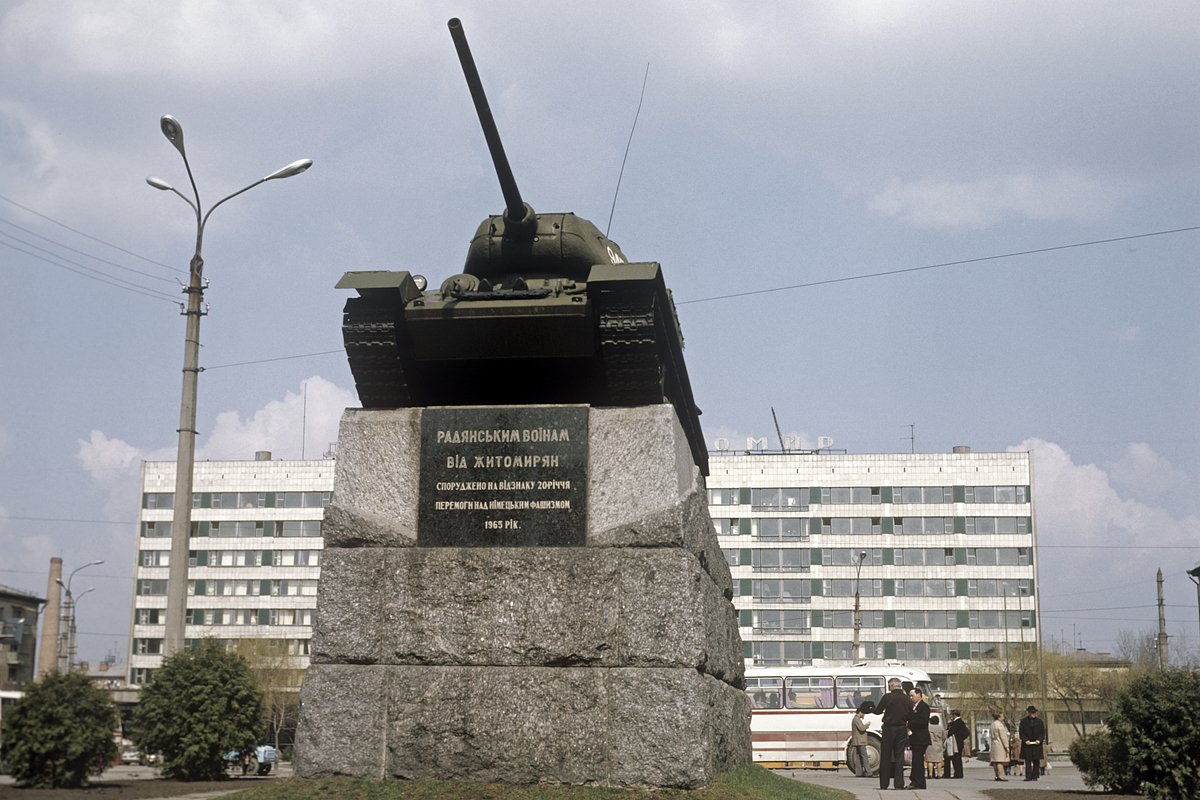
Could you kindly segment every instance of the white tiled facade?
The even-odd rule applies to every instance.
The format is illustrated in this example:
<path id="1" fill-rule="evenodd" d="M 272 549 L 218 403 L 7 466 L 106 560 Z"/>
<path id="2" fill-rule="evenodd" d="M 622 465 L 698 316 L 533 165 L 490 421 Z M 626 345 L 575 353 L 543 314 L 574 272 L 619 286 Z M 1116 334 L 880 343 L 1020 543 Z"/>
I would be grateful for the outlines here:
<path id="1" fill-rule="evenodd" d="M 718 451 L 710 454 L 709 509 L 732 571 L 747 664 L 846 663 L 895 659 L 928 672 L 944 685 L 974 659 L 993 659 L 1038 642 L 1036 542 L 1031 453 L 974 453 L 959 447 L 954 453 L 852 455 L 822 452 Z M 854 592 L 862 552 L 866 552 L 858 576 L 862 623 L 859 654 L 852 654 Z"/>
<path id="2" fill-rule="evenodd" d="M 271 460 L 265 452 L 257 460 L 196 462 L 194 471 L 192 529 L 189 555 L 186 639 L 275 640 L 298 677 L 307 666 L 323 546 L 320 525 L 334 485 L 334 460 Z M 165 622 L 175 462 L 144 462 L 142 468 L 142 497 L 136 555 L 129 681 L 143 684 L 149 671 L 161 665 Z"/>

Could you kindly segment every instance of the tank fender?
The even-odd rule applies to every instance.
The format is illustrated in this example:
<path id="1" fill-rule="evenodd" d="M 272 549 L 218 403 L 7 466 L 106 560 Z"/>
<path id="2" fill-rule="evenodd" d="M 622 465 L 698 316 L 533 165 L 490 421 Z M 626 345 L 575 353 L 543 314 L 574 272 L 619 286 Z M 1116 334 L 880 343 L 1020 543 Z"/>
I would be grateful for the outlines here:
<path id="1" fill-rule="evenodd" d="M 374 271 L 347 271 L 338 282 L 335 289 L 356 289 L 360 296 L 367 297 L 374 295 L 381 296 L 391 292 L 398 292 L 401 303 L 405 304 L 422 296 L 422 292 L 411 273 L 406 271 L 393 271 L 378 270 Z"/>
<path id="2" fill-rule="evenodd" d="M 634 262 L 617 264 L 596 264 L 591 267 L 587 280 L 589 286 L 593 284 L 617 284 L 625 282 L 632 283 L 651 281 L 662 283 L 660 263 L 656 262 Z"/>

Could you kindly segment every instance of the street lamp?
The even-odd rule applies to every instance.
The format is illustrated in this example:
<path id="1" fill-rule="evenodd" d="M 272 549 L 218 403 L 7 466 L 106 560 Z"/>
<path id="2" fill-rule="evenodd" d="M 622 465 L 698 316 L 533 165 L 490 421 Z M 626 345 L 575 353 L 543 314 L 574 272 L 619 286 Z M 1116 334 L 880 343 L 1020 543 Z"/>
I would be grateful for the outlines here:
<path id="1" fill-rule="evenodd" d="M 195 250 L 190 263 L 188 286 L 183 290 L 188 299 L 182 313 L 186 316 L 183 372 L 178 439 L 174 502 L 165 623 L 164 655 L 168 656 L 182 649 L 185 637 L 188 557 L 190 531 L 195 438 L 200 318 L 203 314 L 202 301 L 204 292 L 202 246 L 205 225 L 214 210 L 227 201 L 267 181 L 291 177 L 307 170 L 313 163 L 310 158 L 295 161 L 221 199 L 204 212 L 186 153 L 182 126 L 172 115 L 165 115 L 159 120 L 162 133 L 181 155 L 191 184 L 194 201 L 160 178 L 148 177 L 147 182 L 151 187 L 176 194 L 194 210 L 197 226 Z"/>
<path id="2" fill-rule="evenodd" d="M 1200 610 L 1200 565 L 1198 565 L 1186 573 L 1192 581 L 1197 587 L 1197 594 L 1198 610 Z"/>
<path id="3" fill-rule="evenodd" d="M 60 674 L 71 671 L 73 667 L 75 616 L 75 605 L 78 599 L 72 597 L 71 584 L 74 576 L 79 572 L 89 567 L 105 564 L 103 559 L 90 562 L 74 569 L 69 575 L 65 583 L 60 578 L 56 579 L 57 584 L 65 590 L 65 599 L 60 617 L 60 630 L 57 645 L 57 670 Z M 91 586 L 80 597 L 95 589 Z"/>
<path id="4" fill-rule="evenodd" d="M 861 551 L 857 563 L 855 582 L 853 621 L 852 662 L 861 661 L 860 646 L 861 617 L 860 606 L 860 596 L 859 585 L 862 566 L 867 554 L 866 551 Z"/>

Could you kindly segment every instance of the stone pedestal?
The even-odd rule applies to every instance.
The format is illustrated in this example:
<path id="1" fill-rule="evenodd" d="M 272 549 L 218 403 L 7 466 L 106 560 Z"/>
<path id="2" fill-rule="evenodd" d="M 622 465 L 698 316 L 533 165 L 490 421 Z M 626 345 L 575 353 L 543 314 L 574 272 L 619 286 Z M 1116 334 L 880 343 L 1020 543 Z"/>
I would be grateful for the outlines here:
<path id="1" fill-rule="evenodd" d="M 422 408 L 387 411 L 346 410 L 341 424 L 334 501 L 324 516 L 325 549 L 310 667 L 304 684 L 296 750 L 296 773 L 305 776 L 337 774 L 377 778 L 434 778 L 494 782 L 551 782 L 694 787 L 750 761 L 749 704 L 742 689 L 742 655 L 728 569 L 708 515 L 704 486 L 671 406 L 587 410 L 587 505 L 585 547 L 417 547 L 420 484 Z"/>

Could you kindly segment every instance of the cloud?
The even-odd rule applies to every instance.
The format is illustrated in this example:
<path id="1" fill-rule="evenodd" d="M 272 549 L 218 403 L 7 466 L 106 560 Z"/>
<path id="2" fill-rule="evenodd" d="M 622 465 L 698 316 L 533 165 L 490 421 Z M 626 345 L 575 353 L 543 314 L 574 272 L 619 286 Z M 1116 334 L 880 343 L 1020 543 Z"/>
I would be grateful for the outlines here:
<path id="1" fill-rule="evenodd" d="M 1088 649 L 1108 649 L 1121 629 L 1147 629 L 1155 624 L 1155 571 L 1164 569 L 1169 624 L 1191 636 L 1195 616 L 1170 610 L 1172 606 L 1194 609 L 1192 587 L 1182 572 L 1195 561 L 1196 531 L 1200 521 L 1195 515 L 1173 515 L 1162 507 L 1122 496 L 1115 484 L 1124 484 L 1133 475 L 1144 481 L 1155 475 L 1178 480 L 1182 474 L 1144 445 L 1131 445 L 1124 458 L 1108 471 L 1094 464 L 1077 464 L 1060 445 L 1032 437 L 1009 450 L 1032 451 L 1040 580 L 1045 636 L 1060 625 L 1077 624 Z M 1123 611 L 1100 610 L 1115 606 Z M 1074 611 L 1093 607 L 1098 611 Z"/>
<path id="2" fill-rule="evenodd" d="M 1106 464 L 1109 477 L 1113 483 L 1137 496 L 1145 498 L 1158 498 L 1174 490 L 1189 485 L 1189 480 L 1186 474 L 1172 465 L 1168 460 L 1157 454 L 1148 443 L 1130 443 L 1120 459 Z"/>
<path id="3" fill-rule="evenodd" d="M 895 178 L 868 201 L 868 208 L 880 214 L 898 218 L 918 228 L 950 229 L 954 228 L 983 229 L 1011 218 L 1045 220 L 1093 221 L 1111 216 L 1120 204 L 1139 190 L 1133 184 L 1071 171 L 1061 171 L 1053 174 L 1014 174 L 969 181 L 941 180 L 926 178 L 906 182 Z"/>
<path id="4" fill-rule="evenodd" d="M 1139 326 L 1131 324 L 1127 324 L 1120 327 L 1113 332 L 1113 337 L 1118 341 L 1127 343 L 1135 341 L 1141 332 Z"/>

